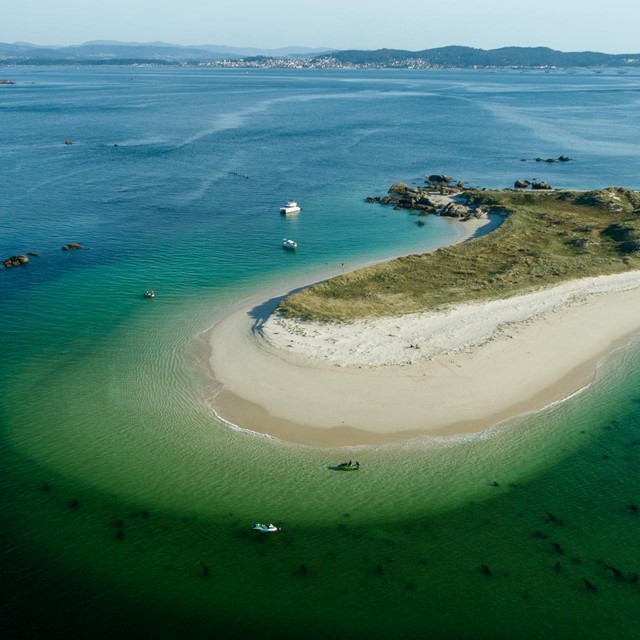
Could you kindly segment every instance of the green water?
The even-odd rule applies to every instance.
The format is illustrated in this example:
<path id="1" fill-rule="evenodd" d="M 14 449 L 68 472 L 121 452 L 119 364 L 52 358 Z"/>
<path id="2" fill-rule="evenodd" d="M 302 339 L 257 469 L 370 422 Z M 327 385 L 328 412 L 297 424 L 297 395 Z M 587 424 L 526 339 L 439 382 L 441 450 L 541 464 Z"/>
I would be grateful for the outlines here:
<path id="1" fill-rule="evenodd" d="M 105 399 L 97 392 L 85 396 L 82 408 L 68 402 L 73 386 L 60 390 L 48 383 L 46 400 L 51 409 L 46 431 L 30 428 L 39 415 L 7 416 L 12 428 L 3 442 L 3 522 L 6 527 L 7 589 L 3 602 L 13 620 L 27 621 L 45 637 L 47 628 L 73 635 L 149 633 L 149 637 L 203 636 L 221 630 L 242 635 L 265 629 L 280 636 L 326 637 L 333 629 L 360 637 L 514 637 L 635 637 L 640 593 L 631 575 L 639 571 L 637 547 L 640 518 L 626 507 L 640 498 L 634 479 L 640 454 L 639 399 L 630 383 L 640 375 L 637 348 L 613 355 L 590 391 L 533 416 L 523 417 L 479 436 L 347 451 L 364 466 L 357 474 L 341 474 L 328 469 L 348 452 L 304 448 L 232 431 L 216 423 L 204 403 L 185 403 L 169 412 L 153 389 L 132 407 L 130 392 L 118 404 L 118 384 L 103 392 L 109 396 L 110 415 L 98 418 Z M 260 535 L 249 530 L 252 522 L 271 519 L 284 527 L 280 534 Z M 185 367 L 182 383 L 198 390 L 203 374 Z M 619 581 L 599 561 L 620 569 L 626 577 Z M 71 377 L 92 384 L 90 368 Z M 584 588 L 583 577 L 598 586 L 595 594 Z M 482 574 L 481 565 L 489 566 L 492 576 Z M 136 385 L 133 376 L 120 384 Z"/>

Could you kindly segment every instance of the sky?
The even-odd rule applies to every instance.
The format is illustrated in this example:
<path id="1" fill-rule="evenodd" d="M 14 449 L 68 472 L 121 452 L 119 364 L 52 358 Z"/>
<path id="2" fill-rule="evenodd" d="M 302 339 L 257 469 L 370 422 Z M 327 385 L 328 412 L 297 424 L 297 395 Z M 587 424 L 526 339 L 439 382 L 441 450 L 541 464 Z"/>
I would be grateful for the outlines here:
<path id="1" fill-rule="evenodd" d="M 451 45 L 462 45 L 488 49 L 506 46 L 546 46 L 563 51 L 598 51 L 608 53 L 640 53 L 640 3 L 636 0 L 537 0 L 457 0 L 451 3 L 428 0 L 4 0 L 0 15 L 0 42 L 30 42 L 35 44 L 69 45 L 95 40 L 114 40 L 132 42 L 162 41 L 182 45 L 215 44 L 229 46 L 268 48 L 292 46 L 321 47 L 336 49 L 366 49 L 389 48 L 416 50 Z"/>

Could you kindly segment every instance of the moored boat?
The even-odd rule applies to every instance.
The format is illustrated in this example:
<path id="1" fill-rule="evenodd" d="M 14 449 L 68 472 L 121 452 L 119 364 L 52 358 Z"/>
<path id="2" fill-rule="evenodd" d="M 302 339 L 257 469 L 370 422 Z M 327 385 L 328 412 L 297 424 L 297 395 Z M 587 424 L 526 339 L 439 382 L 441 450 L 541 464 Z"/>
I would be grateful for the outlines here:
<path id="1" fill-rule="evenodd" d="M 298 246 L 296 241 L 292 239 L 284 238 L 282 243 L 282 247 L 285 249 L 290 250 L 295 250 Z"/>
<path id="2" fill-rule="evenodd" d="M 146 290 L 144 293 L 144 297 L 147 298 L 154 298 L 155 296 L 156 295 L 154 290 Z"/>
<path id="3" fill-rule="evenodd" d="M 360 466 L 360 464 L 358 461 L 354 462 L 350 461 L 349 462 L 345 462 L 338 465 L 337 465 L 336 469 L 344 471 L 359 470 Z"/>
<path id="4" fill-rule="evenodd" d="M 253 530 L 263 532 L 277 532 L 281 531 L 281 527 L 277 527 L 271 523 L 267 524 L 261 523 L 256 523 L 252 528 Z"/>
<path id="5" fill-rule="evenodd" d="M 280 214 L 292 214 L 299 213 L 301 210 L 296 201 L 290 200 L 284 205 L 280 209 Z"/>

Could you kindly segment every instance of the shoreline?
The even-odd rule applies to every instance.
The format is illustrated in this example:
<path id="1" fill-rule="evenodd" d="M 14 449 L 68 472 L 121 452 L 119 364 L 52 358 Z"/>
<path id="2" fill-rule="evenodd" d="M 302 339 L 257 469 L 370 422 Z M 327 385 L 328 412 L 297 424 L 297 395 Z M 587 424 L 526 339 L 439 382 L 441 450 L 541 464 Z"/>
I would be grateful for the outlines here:
<path id="1" fill-rule="evenodd" d="M 640 311 L 640 271 L 575 281 L 533 293 L 488 303 L 466 304 L 445 312 L 326 325 L 310 329 L 308 323 L 282 327 L 280 318 L 271 315 L 281 296 L 235 309 L 210 330 L 210 370 L 222 388 L 213 401 L 213 409 L 223 421 L 237 428 L 309 446 L 330 447 L 389 444 L 422 436 L 447 436 L 477 433 L 510 418 L 540 409 L 571 396 L 592 382 L 598 364 L 611 352 L 629 343 L 640 331 L 640 323 L 633 320 Z M 424 338 L 424 320 L 432 322 L 430 332 L 437 337 L 447 332 L 432 327 L 457 311 L 460 327 L 450 344 L 432 351 L 422 338 L 418 349 L 403 336 L 399 341 L 390 337 L 389 323 L 397 332 L 412 326 Z M 487 318 L 494 318 L 494 324 L 484 328 L 486 334 L 464 330 Z M 376 359 L 370 355 L 381 346 L 401 355 Z M 487 308 L 502 305 L 506 319 Z M 360 340 L 359 351 L 348 341 L 349 332 L 356 342 Z M 540 308 L 533 304 L 536 298 L 548 301 Z M 625 308 L 625 314 L 611 314 L 613 308 Z M 458 242 L 474 234 L 471 229 Z M 377 342 L 370 336 L 378 330 Z"/>

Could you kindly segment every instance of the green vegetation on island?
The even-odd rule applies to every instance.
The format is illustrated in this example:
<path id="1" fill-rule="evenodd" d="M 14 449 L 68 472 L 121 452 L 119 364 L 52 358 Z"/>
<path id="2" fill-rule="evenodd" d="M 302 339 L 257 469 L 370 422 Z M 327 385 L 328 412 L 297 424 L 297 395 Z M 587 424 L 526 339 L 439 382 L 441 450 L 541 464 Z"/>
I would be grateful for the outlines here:
<path id="1" fill-rule="evenodd" d="M 640 269 L 640 193 L 621 188 L 609 188 L 604 190 L 580 192 L 570 191 L 467 190 L 461 193 L 469 205 L 506 214 L 505 221 L 493 232 L 465 243 L 442 248 L 430 253 L 403 257 L 348 273 L 310 287 L 283 300 L 278 308 L 285 316 L 324 321 L 349 320 L 359 318 L 397 315 L 437 309 L 455 303 L 503 298 L 578 278 L 611 274 Z"/>

